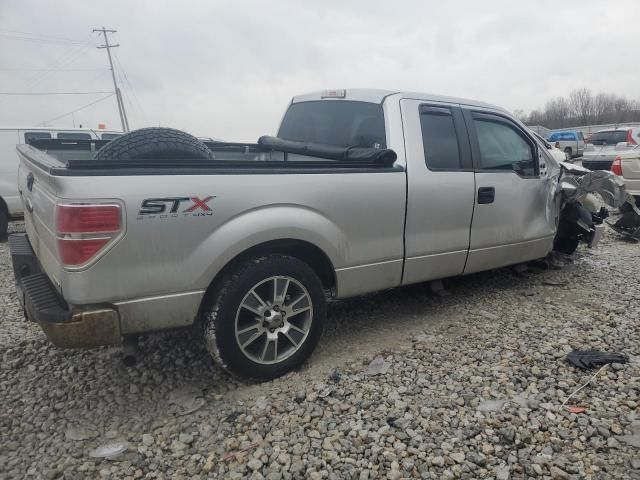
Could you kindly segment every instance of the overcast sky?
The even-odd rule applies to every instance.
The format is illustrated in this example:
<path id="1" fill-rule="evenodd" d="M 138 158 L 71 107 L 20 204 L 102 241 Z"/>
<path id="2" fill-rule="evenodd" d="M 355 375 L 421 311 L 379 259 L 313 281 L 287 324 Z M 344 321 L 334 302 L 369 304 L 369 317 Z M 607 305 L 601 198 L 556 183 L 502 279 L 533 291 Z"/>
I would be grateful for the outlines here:
<path id="1" fill-rule="evenodd" d="M 548 99 L 582 87 L 640 98 L 639 81 L 640 0 L 624 0 L 454 1 L 353 1 L 255 0 L 163 1 L 70 1 L 0 0 L 0 92 L 108 92 L 113 89 L 105 51 L 94 48 L 102 42 L 91 30 L 103 26 L 119 30 L 112 39 L 121 46 L 114 50 L 123 79 L 125 98 L 132 128 L 162 125 L 183 129 L 199 136 L 215 136 L 231 141 L 255 141 L 261 134 L 274 133 L 290 96 L 322 88 L 370 87 L 418 91 L 479 99 L 511 109 L 530 110 L 544 105 Z M 63 96 L 0 96 L 0 125 L 32 125 L 49 120 L 51 125 L 70 126 L 74 123 L 95 128 L 100 121 L 112 130 L 120 128 L 114 96 L 71 115 L 55 118 L 99 99 L 107 94 Z"/>

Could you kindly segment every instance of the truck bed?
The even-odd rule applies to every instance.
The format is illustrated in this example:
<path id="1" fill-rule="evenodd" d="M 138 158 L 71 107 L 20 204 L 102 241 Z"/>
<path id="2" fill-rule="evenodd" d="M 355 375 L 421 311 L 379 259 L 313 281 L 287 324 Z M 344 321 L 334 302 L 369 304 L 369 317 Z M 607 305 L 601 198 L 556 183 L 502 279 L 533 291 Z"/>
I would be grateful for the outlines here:
<path id="1" fill-rule="evenodd" d="M 108 304 L 118 306 L 123 334 L 187 326 L 193 322 L 202 299 L 212 279 L 234 257 L 259 243 L 294 240 L 300 245 L 314 245 L 325 254 L 334 269 L 337 295 L 342 297 L 400 285 L 404 258 L 404 228 L 406 201 L 406 172 L 387 158 L 355 152 L 359 159 L 337 159 L 294 153 L 291 145 L 282 145 L 280 150 L 261 144 L 209 144 L 217 159 L 213 160 L 176 159 L 127 162 L 93 160 L 100 143 L 86 142 L 51 142 L 17 147 L 21 160 L 19 185 L 28 208 L 24 219 L 30 244 L 47 276 L 73 310 L 89 304 Z M 88 265 L 66 269 L 60 262 L 55 216 L 56 204 L 112 203 L 121 206 L 123 227 L 118 239 Z M 165 204 L 163 212 L 150 214 L 147 207 L 157 208 Z M 177 199 L 183 202 L 175 213 L 169 212 Z M 306 153 L 333 155 L 307 148 Z"/>
<path id="2" fill-rule="evenodd" d="M 108 141 L 85 140 L 72 141 L 56 140 L 41 140 L 31 141 L 30 146 L 20 146 L 19 149 L 29 156 L 33 162 L 52 176 L 105 176 L 132 175 L 231 174 L 241 171 L 245 173 L 280 173 L 284 170 L 299 173 L 321 170 L 325 172 L 338 173 L 356 170 L 367 173 L 384 170 L 403 170 L 395 165 L 395 154 L 392 150 L 377 151 L 370 149 L 347 149 L 280 141 L 263 136 L 264 143 L 236 143 L 204 142 L 213 153 L 215 158 L 210 160 L 183 158 L 159 159 L 146 159 L 134 161 L 103 161 L 94 159 L 95 155 Z"/>

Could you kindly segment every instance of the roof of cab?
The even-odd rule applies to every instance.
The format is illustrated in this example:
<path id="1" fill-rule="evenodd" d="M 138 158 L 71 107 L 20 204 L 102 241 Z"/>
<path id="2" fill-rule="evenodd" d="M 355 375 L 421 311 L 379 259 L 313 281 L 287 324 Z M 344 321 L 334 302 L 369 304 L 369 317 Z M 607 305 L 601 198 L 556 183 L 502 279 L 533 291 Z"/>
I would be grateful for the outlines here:
<path id="1" fill-rule="evenodd" d="M 459 104 L 487 108 L 505 111 L 503 108 L 483 102 L 462 98 L 423 93 L 399 91 L 379 89 L 356 88 L 345 89 L 346 95 L 342 98 L 335 98 L 335 100 L 346 100 L 367 102 L 374 103 L 381 103 L 388 97 L 392 95 L 398 95 L 402 98 L 408 98 L 432 102 L 441 102 Z M 296 103 L 305 101 L 328 100 L 334 100 L 334 98 L 322 98 L 328 91 L 326 90 L 299 95 L 292 98 L 292 103 Z"/>

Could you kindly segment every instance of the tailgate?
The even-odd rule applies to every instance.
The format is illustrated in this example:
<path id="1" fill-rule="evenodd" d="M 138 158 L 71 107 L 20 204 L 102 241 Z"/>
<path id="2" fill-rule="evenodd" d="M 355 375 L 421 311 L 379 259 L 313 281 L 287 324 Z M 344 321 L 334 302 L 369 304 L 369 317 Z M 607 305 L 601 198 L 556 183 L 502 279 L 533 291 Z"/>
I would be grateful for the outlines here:
<path id="1" fill-rule="evenodd" d="M 56 253 L 56 240 L 54 234 L 54 215 L 56 202 L 55 185 L 55 177 L 49 174 L 48 167 L 60 163 L 55 159 L 29 146 L 21 145 L 17 148 L 20 159 L 18 179 L 18 190 L 23 204 L 25 228 L 32 248 L 43 267 L 57 288 L 60 288 L 56 273 L 60 266 Z"/>

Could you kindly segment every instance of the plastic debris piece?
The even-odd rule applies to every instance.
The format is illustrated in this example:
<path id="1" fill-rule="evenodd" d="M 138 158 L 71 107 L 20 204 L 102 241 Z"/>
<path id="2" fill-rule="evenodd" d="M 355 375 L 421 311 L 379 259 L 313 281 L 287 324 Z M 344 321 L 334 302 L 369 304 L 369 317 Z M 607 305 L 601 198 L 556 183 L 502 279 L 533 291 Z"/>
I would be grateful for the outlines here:
<path id="1" fill-rule="evenodd" d="M 98 436 L 98 432 L 89 428 L 81 426 L 70 426 L 65 432 L 65 438 L 68 440 L 78 441 L 87 440 Z"/>
<path id="2" fill-rule="evenodd" d="M 586 408 L 585 407 L 573 406 L 572 407 L 568 407 L 568 411 L 575 414 L 584 413 L 586 412 Z"/>
<path id="3" fill-rule="evenodd" d="M 619 363 L 624 364 L 628 362 L 628 356 L 624 354 L 616 352 L 605 352 L 594 350 L 572 350 L 566 357 L 566 361 L 579 368 L 584 369 L 594 369 L 610 363 Z"/>
<path id="4" fill-rule="evenodd" d="M 481 412 L 491 412 L 500 411 L 504 405 L 508 401 L 505 399 L 498 399 L 496 400 L 486 400 L 482 402 L 478 405 L 477 410 Z"/>
<path id="5" fill-rule="evenodd" d="M 103 458 L 108 459 L 113 458 L 119 455 L 127 450 L 129 446 L 128 442 L 124 441 L 114 441 L 102 445 L 91 451 L 89 455 L 94 458 Z"/>
<path id="6" fill-rule="evenodd" d="M 377 375 L 386 374 L 391 366 L 391 363 L 384 360 L 384 357 L 379 356 L 374 358 L 367 367 L 365 374 L 371 376 Z"/>
<path id="7" fill-rule="evenodd" d="M 203 392 L 201 387 L 191 385 L 172 391 L 169 396 L 169 403 L 175 406 L 175 414 L 180 416 L 187 415 L 194 412 L 203 407 L 206 403 L 206 401 L 203 397 Z"/>

